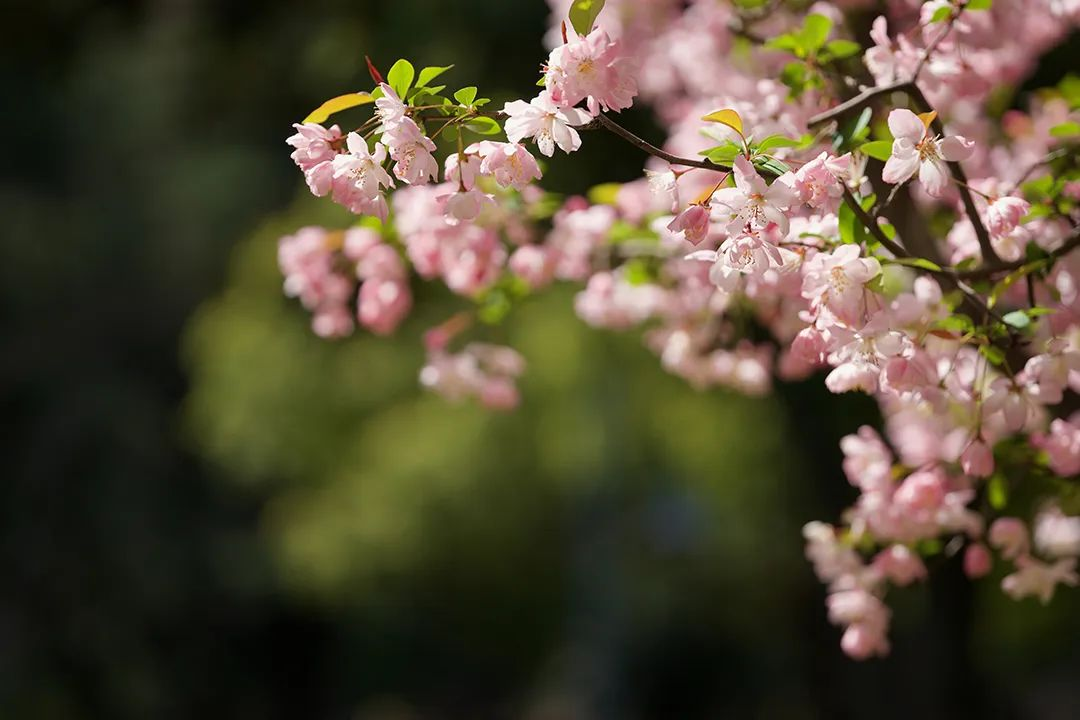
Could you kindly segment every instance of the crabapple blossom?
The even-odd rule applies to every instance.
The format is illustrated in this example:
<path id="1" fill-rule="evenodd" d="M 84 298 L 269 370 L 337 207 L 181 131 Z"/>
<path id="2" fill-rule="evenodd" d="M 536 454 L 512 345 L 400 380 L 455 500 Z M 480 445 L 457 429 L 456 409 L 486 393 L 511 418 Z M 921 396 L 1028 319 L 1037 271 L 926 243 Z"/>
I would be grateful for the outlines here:
<path id="1" fill-rule="evenodd" d="M 393 180 L 382 167 L 387 155 L 386 146 L 376 142 L 371 153 L 366 142 L 358 133 L 348 133 L 347 142 L 348 153 L 338 154 L 332 161 L 334 178 L 343 180 L 350 193 L 354 196 L 349 203 L 350 209 L 374 215 L 382 220 L 386 219 L 387 210 L 385 200 L 382 192 L 383 188 L 395 186 Z"/>
<path id="2" fill-rule="evenodd" d="M 542 173 L 534 157 L 519 143 L 505 143 L 483 142 L 478 145 L 478 153 L 481 159 L 480 173 L 493 176 L 499 185 L 521 190 L 533 181 L 541 179 Z"/>
<path id="3" fill-rule="evenodd" d="M 1015 559 L 1027 553 L 1029 543 L 1027 527 L 1019 518 L 1003 517 L 994 521 L 989 530 L 988 539 L 990 545 L 1000 550 L 1003 557 L 1007 559 Z"/>
<path id="4" fill-rule="evenodd" d="M 691 204 L 677 216 L 667 225 L 667 229 L 674 233 L 680 233 L 690 244 L 699 245 L 708 235 L 710 224 L 710 209 L 706 206 L 699 204 Z"/>
<path id="5" fill-rule="evenodd" d="M 1050 468 L 1056 473 L 1063 476 L 1071 476 L 1080 474 L 1080 427 L 1069 421 L 1055 418 L 1050 424 L 1049 433 L 1037 433 L 1033 435 L 1032 442 L 1034 446 L 1046 452 Z"/>
<path id="6" fill-rule="evenodd" d="M 590 118 L 589 114 L 582 110 L 570 107 L 563 107 L 554 102 L 549 92 L 545 90 L 527 103 L 520 99 L 506 104 L 502 110 L 508 117 L 505 125 L 507 138 L 512 143 L 519 143 L 526 138 L 533 139 L 541 153 L 548 157 L 552 157 L 556 145 L 567 154 L 581 148 L 581 139 L 574 127 L 587 123 Z"/>
<path id="7" fill-rule="evenodd" d="M 637 92 L 637 88 L 628 59 L 622 55 L 619 41 L 612 41 L 604 30 L 597 28 L 582 37 L 572 32 L 566 43 L 553 49 L 546 64 L 545 85 L 553 102 L 561 107 L 573 107 L 585 99 L 590 113 L 594 115 L 601 111 L 618 110 L 630 107 Z"/>
<path id="8" fill-rule="evenodd" d="M 1034 524 L 1034 544 L 1039 553 L 1049 558 L 1075 557 L 1080 556 L 1080 517 L 1074 516 L 1067 516 L 1057 507 L 1051 507 L 1042 511 L 1036 516 Z"/>
<path id="9" fill-rule="evenodd" d="M 789 221 L 786 211 L 798 200 L 799 194 L 794 188 L 793 175 L 787 174 L 768 185 L 745 157 L 739 156 L 734 160 L 733 171 L 736 187 L 719 189 L 713 196 L 716 203 L 725 209 L 729 222 L 728 226 L 729 232 L 738 232 L 745 227 L 761 229 L 772 223 L 778 227 L 781 234 L 787 234 Z"/>
<path id="10" fill-rule="evenodd" d="M 992 557 L 990 552 L 984 544 L 980 543 L 971 543 L 966 547 L 963 559 L 963 566 L 964 572 L 970 579 L 978 579 L 988 574 L 992 568 Z"/>
<path id="11" fill-rule="evenodd" d="M 836 525 L 813 521 L 803 527 L 806 556 L 825 587 L 829 620 L 843 628 L 839 647 L 852 658 L 867 659 L 889 652 L 889 589 L 933 578 L 921 554 L 942 546 L 975 582 L 1000 562 L 1008 566 L 1001 592 L 1048 601 L 1059 586 L 1076 585 L 1080 521 L 1067 501 L 1080 469 L 1080 418 L 1070 414 L 1080 385 L 1080 176 L 1069 131 L 1080 117 L 1067 85 L 1016 95 L 1015 107 L 1001 113 L 992 99 L 1033 77 L 1039 59 L 1080 26 L 1080 12 L 1059 0 L 997 0 L 989 10 L 944 0 L 894 2 L 873 22 L 861 56 L 829 60 L 830 46 L 808 49 L 802 7 L 783 2 L 759 19 L 728 3 L 660 1 L 641 13 L 632 0 L 613 0 L 589 27 L 566 26 L 568 0 L 552 0 L 553 20 L 538 96 L 507 101 L 500 114 L 487 111 L 475 87 L 444 96 L 442 87 L 377 84 L 374 107 L 342 111 L 374 116 L 337 125 L 301 122 L 286 142 L 310 192 L 367 217 L 341 230 L 305 227 L 279 240 L 278 258 L 286 293 L 311 314 L 311 330 L 321 337 L 392 333 L 410 311 L 412 275 L 443 285 L 467 306 L 427 332 L 420 385 L 454 401 L 468 399 L 501 411 L 517 406 L 524 359 L 512 349 L 487 342 L 488 326 L 555 281 L 575 285 L 574 313 L 589 326 L 638 332 L 663 369 L 702 391 L 721 386 L 751 396 L 771 391 L 774 379 L 822 381 L 831 392 L 865 392 L 881 411 L 880 431 L 865 425 L 841 440 L 842 470 L 857 496 Z M 583 126 L 627 140 L 626 151 L 653 155 L 635 180 L 550 194 L 525 139 L 548 158 L 582 148 Z M 612 114 L 633 104 L 639 90 L 664 134 L 640 138 Z M 811 6 L 818 26 L 860 28 L 843 17 L 848 4 Z M 885 124 L 893 135 L 884 169 L 868 160 L 879 155 Z M 956 134 L 938 137 L 943 122 Z"/>
<path id="12" fill-rule="evenodd" d="M 948 183 L 948 170 L 944 163 L 961 161 L 970 157 L 973 151 L 973 143 L 960 136 L 950 136 L 942 139 L 931 135 L 930 121 L 906 109 L 901 108 L 891 111 L 887 123 L 894 137 L 891 154 L 882 173 L 882 181 L 892 184 L 904 183 L 918 173 L 919 181 L 931 196 L 940 195 Z"/>
<path id="13" fill-rule="evenodd" d="M 987 225 L 990 232 L 995 235 L 1000 237 L 1008 235 L 1019 225 L 1021 220 L 1030 211 L 1030 203 L 1023 199 L 1011 196 L 1003 196 L 991 202 L 987 210 Z"/>
<path id="14" fill-rule="evenodd" d="M 1080 580 L 1076 572 L 1077 558 L 1073 557 L 1065 558 L 1052 562 L 1045 562 L 1030 556 L 1022 556 L 1016 560 L 1016 571 L 1002 579 L 1002 590 L 1016 601 L 1031 596 L 1037 596 L 1044 606 L 1050 602 L 1058 585 L 1076 586 Z"/>

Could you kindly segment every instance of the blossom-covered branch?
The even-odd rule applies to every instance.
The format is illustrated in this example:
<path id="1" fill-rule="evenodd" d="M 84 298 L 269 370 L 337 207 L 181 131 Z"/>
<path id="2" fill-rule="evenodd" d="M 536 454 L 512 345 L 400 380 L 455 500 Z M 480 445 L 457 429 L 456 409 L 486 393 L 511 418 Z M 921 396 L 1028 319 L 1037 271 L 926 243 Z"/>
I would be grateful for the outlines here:
<path id="1" fill-rule="evenodd" d="M 447 90 L 448 67 L 417 68 L 401 59 L 383 77 L 372 63 L 373 89 L 327 100 L 287 140 L 310 190 L 360 216 L 349 228 L 302 228 L 280 242 L 284 290 L 312 312 L 312 329 L 325 338 L 394 332 L 410 313 L 417 282 L 438 282 L 450 291 L 444 320 L 422 335 L 428 358 L 419 382 L 452 401 L 475 400 L 497 411 L 516 407 L 527 358 L 491 341 L 490 327 L 509 320 L 520 300 L 557 282 L 579 284 L 574 310 L 589 326 L 641 331 L 663 368 L 701 389 L 720 386 L 754 395 L 770 391 L 774 377 L 791 382 L 820 375 L 829 391 L 869 393 L 882 411 L 882 430 L 860 427 L 842 441 L 843 473 L 859 496 L 837 525 L 810 521 L 804 529 L 807 555 L 828 589 L 827 608 L 847 655 L 861 659 L 888 653 L 889 589 L 928 579 L 927 557 L 955 555 L 973 581 L 1001 567 L 1003 592 L 1048 602 L 1060 585 L 1076 585 L 1080 542 L 1080 417 L 1068 414 L 1080 389 L 1080 103 L 1080 78 L 1017 99 L 1015 110 L 995 110 L 990 93 L 1019 86 L 1043 52 L 1080 24 L 1080 10 L 1053 0 L 900 0 L 873 23 L 868 43 L 846 34 L 841 5 L 768 2 L 756 10 L 709 0 L 649 0 L 649 12 L 635 12 L 638 0 L 551 0 L 553 21 L 539 89 L 494 111 L 475 86 Z M 606 129 L 645 157 L 644 177 L 565 198 L 542 189 L 544 164 L 580 150 L 590 129 Z M 668 135 L 664 143 L 647 142 L 615 118 L 638 101 L 649 103 Z M 352 133 L 325 122 L 355 114 Z"/>

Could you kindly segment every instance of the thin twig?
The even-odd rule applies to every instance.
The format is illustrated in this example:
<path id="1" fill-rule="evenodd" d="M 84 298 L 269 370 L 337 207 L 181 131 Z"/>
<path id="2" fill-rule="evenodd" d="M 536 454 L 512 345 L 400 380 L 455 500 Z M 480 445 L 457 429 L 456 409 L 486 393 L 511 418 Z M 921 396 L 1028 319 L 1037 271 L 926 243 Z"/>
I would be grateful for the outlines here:
<path id="1" fill-rule="evenodd" d="M 732 166 L 702 160 L 698 160 L 680 157 L 667 152 L 655 146 L 631 132 L 611 119 L 602 112 L 595 117 L 598 124 L 643 151 L 649 154 L 664 160 L 674 165 L 680 165 L 716 171 L 732 171 Z"/>

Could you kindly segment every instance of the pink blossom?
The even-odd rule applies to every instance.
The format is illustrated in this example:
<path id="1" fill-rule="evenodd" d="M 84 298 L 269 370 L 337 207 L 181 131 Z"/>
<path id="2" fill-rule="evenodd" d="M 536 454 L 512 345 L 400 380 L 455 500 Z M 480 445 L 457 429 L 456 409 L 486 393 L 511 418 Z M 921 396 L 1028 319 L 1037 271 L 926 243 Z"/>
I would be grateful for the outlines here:
<path id="1" fill-rule="evenodd" d="M 786 212 L 798 199 L 798 194 L 794 188 L 794 176 L 789 173 L 775 180 L 771 185 L 767 185 L 748 160 L 740 155 L 733 162 L 733 172 L 736 188 L 722 188 L 713 196 L 718 205 L 722 206 L 729 217 L 729 232 L 737 233 L 745 228 L 764 229 L 770 222 L 777 226 L 781 235 L 787 235 L 789 224 Z"/>
<path id="2" fill-rule="evenodd" d="M 1073 557 L 1080 556 L 1080 517 L 1065 515 L 1059 507 L 1051 506 L 1041 511 L 1036 517 L 1034 523 L 1034 545 L 1042 555 L 1050 558 Z"/>
<path id="3" fill-rule="evenodd" d="M 408 313 L 412 303 L 412 296 L 407 284 L 399 280 L 377 277 L 364 281 L 360 287 L 358 301 L 358 319 L 361 324 L 376 334 L 383 335 L 392 333 Z"/>
<path id="4" fill-rule="evenodd" d="M 373 152 L 369 153 L 366 141 L 357 133 L 349 133 L 347 140 L 348 153 L 337 155 L 333 160 L 333 177 L 344 180 L 346 192 L 355 195 L 355 199 L 349 202 L 350 209 L 367 211 L 385 221 L 386 213 L 385 200 L 382 195 L 382 188 L 395 186 L 393 180 L 382 167 L 387 153 L 385 146 L 379 143 L 375 144 Z"/>
<path id="5" fill-rule="evenodd" d="M 1024 555 L 1016 560 L 1017 571 L 1005 577 L 1002 581 L 1002 590 L 1016 601 L 1031 596 L 1037 596 L 1044 605 L 1049 603 L 1058 584 L 1077 586 L 1078 578 L 1076 571 L 1077 558 L 1073 557 L 1060 559 L 1053 563 L 1047 563 L 1032 557 Z"/>
<path id="6" fill-rule="evenodd" d="M 994 458 L 991 450 L 985 443 L 977 439 L 971 442 L 961 455 L 960 462 L 964 473 L 973 477 L 988 477 L 994 472 Z"/>
<path id="7" fill-rule="evenodd" d="M 931 196 L 939 196 L 948 183 L 948 169 L 945 163 L 964 160 L 970 156 L 975 145 L 961 136 L 952 136 L 942 139 L 931 136 L 928 123 L 911 111 L 902 108 L 892 110 L 887 121 L 894 138 L 892 152 L 882 173 L 882 180 L 891 184 L 904 183 L 918 172 L 920 181 Z"/>
<path id="8" fill-rule="evenodd" d="M 686 240 L 692 244 L 697 245 L 701 243 L 709 233 L 710 223 L 710 208 L 699 204 L 691 204 L 677 216 L 667 225 L 667 229 L 674 233 L 681 233 Z"/>
<path id="9" fill-rule="evenodd" d="M 533 289 L 541 288 L 550 283 L 555 271 L 548 252 L 544 247 L 536 245 L 526 245 L 516 249 L 509 258 L 508 265 L 512 273 L 523 279 Z"/>
<path id="10" fill-rule="evenodd" d="M 863 660 L 876 655 L 883 656 L 889 653 L 887 634 L 890 615 L 888 608 L 876 597 L 865 590 L 858 589 L 840 591 L 830 595 L 827 600 L 830 622 L 847 627 L 841 641 L 841 647 L 845 653 L 854 659 Z"/>
<path id="11" fill-rule="evenodd" d="M 581 145 L 580 137 L 573 126 L 586 124 L 591 117 L 585 111 L 557 105 L 552 99 L 550 93 L 545 90 L 528 103 L 518 100 L 505 104 L 503 111 L 508 117 L 504 125 L 508 140 L 512 143 L 518 143 L 525 138 L 532 138 L 540 152 L 548 157 L 552 156 L 556 145 L 566 153 L 576 151 Z"/>
<path id="12" fill-rule="evenodd" d="M 445 205 L 447 217 L 457 221 L 466 222 L 476 219 L 485 207 L 494 206 L 494 199 L 477 188 L 469 190 L 455 192 L 445 197 Z"/>
<path id="13" fill-rule="evenodd" d="M 670 206 L 672 212 L 675 212 L 679 206 L 679 192 L 677 182 L 678 179 L 675 173 L 669 169 L 663 172 L 645 171 L 648 182 L 648 186 L 650 191 L 657 196 L 664 199 Z"/>
<path id="14" fill-rule="evenodd" d="M 849 326 L 860 325 L 865 312 L 866 298 L 865 284 L 881 272 L 880 262 L 873 258 L 863 258 L 858 245 L 850 244 L 841 246 L 831 253 L 816 253 L 804 266 L 802 296 L 809 300 L 813 309 L 826 313 L 825 321 L 828 325 L 832 318 Z"/>
<path id="15" fill-rule="evenodd" d="M 423 134 L 418 125 L 410 118 L 404 117 L 392 130 L 388 130 L 383 134 L 382 139 L 389 149 L 389 155 L 395 162 L 393 172 L 398 179 L 413 185 L 437 180 L 438 164 L 431 152 L 436 151 L 436 146 L 432 140 Z"/>
<path id="16" fill-rule="evenodd" d="M 844 183 L 847 177 L 851 160 L 850 155 L 835 157 L 826 152 L 821 154 L 797 170 L 794 175 L 794 188 L 799 194 L 800 200 L 814 208 L 822 209 L 831 212 L 836 212 L 843 194 Z"/>
<path id="17" fill-rule="evenodd" d="M 889 487 L 892 481 L 891 476 L 893 460 L 891 453 L 875 430 L 868 426 L 861 426 L 856 435 L 849 435 L 842 438 L 840 446 L 845 458 L 843 462 L 843 469 L 850 483 L 866 491 L 883 490 Z"/>
<path id="18" fill-rule="evenodd" d="M 1007 559 L 1014 559 L 1028 553 L 1029 542 L 1027 528 L 1021 519 L 1010 517 L 1002 517 L 994 521 L 989 530 L 988 541 L 991 546 L 1001 551 L 1002 556 Z"/>
<path id="19" fill-rule="evenodd" d="M 444 162 L 444 178 L 447 183 L 452 183 L 465 190 L 470 190 L 474 188 L 476 179 L 481 173 L 481 160 L 477 153 L 478 143 L 467 147 L 464 153 L 449 153 Z"/>
<path id="20" fill-rule="evenodd" d="M 963 567 L 965 575 L 972 579 L 978 579 L 988 574 L 992 568 L 992 560 L 990 552 L 984 544 L 980 543 L 971 543 L 966 547 L 963 559 Z"/>
<path id="21" fill-rule="evenodd" d="M 920 557 L 905 545 L 895 544 L 878 553 L 874 559 L 873 564 L 889 581 L 898 586 L 906 586 L 917 580 L 921 580 L 927 578 L 927 570 Z"/>
<path id="22" fill-rule="evenodd" d="M 573 107 L 585 99 L 590 113 L 594 115 L 601 111 L 620 110 L 631 106 L 638 89 L 629 62 L 622 54 L 619 41 L 612 41 L 602 29 L 598 28 L 581 37 L 572 31 L 567 43 L 552 50 L 546 65 L 545 86 L 551 94 L 551 99 L 561 107 Z"/>
<path id="23" fill-rule="evenodd" d="M 346 305 L 331 305 L 316 309 L 312 317 L 311 326 L 314 333 L 320 337 L 326 339 L 345 337 L 352 333 L 354 326 L 352 317 Z"/>
<path id="24" fill-rule="evenodd" d="M 394 131 L 407 117 L 407 106 L 390 86 L 384 82 L 378 85 L 382 95 L 375 100 L 375 112 L 380 121 L 384 131 Z"/>
<path id="25" fill-rule="evenodd" d="M 505 143 L 483 142 L 478 147 L 481 159 L 480 172 L 485 175 L 492 175 L 500 186 L 522 190 L 534 180 L 539 180 L 542 174 L 534 157 L 519 143 Z"/>
<path id="26" fill-rule="evenodd" d="M 865 52 L 864 59 L 867 67 L 875 79 L 878 86 L 888 85 L 898 81 L 910 78 L 919 60 L 919 51 L 902 35 L 898 35 L 896 48 L 888 36 L 887 19 L 883 16 L 878 16 L 873 22 L 870 36 L 875 44 Z"/>
<path id="27" fill-rule="evenodd" d="M 806 541 L 806 557 L 813 565 L 816 575 L 822 582 L 831 583 L 859 576 L 865 572 L 865 567 L 858 553 L 848 545 L 841 542 L 837 536 L 835 528 L 827 524 L 815 521 L 804 525 L 802 533 Z"/>
<path id="28" fill-rule="evenodd" d="M 295 148 L 291 157 L 300 169 L 306 173 L 323 162 L 332 161 L 337 152 L 333 148 L 332 143 L 339 141 L 342 136 L 340 129 L 336 124 L 328 129 L 317 123 L 293 124 L 298 133 L 287 139 L 287 143 Z"/>
<path id="29" fill-rule="evenodd" d="M 1048 434 L 1037 433 L 1032 436 L 1032 444 L 1047 453 L 1048 462 L 1051 469 L 1057 474 L 1063 476 L 1071 476 L 1080 474 L 1080 428 L 1068 421 L 1060 419 L 1055 419 L 1051 422 Z"/>
<path id="30" fill-rule="evenodd" d="M 1019 224 L 1021 220 L 1030 211 L 1030 203 L 1023 199 L 1010 196 L 1003 196 L 991 202 L 987 210 L 987 225 L 990 232 L 997 237 L 1005 236 L 1012 232 Z"/>
<path id="31" fill-rule="evenodd" d="M 894 499 L 897 504 L 910 511 L 934 511 L 940 507 L 945 498 L 946 492 L 945 479 L 940 472 L 923 470 L 911 474 L 900 484 L 895 493 Z"/>
<path id="32" fill-rule="evenodd" d="M 469 343 L 460 353 L 452 354 L 440 349 L 430 350 L 427 365 L 421 370 L 420 379 L 422 385 L 453 401 L 459 401 L 471 397 L 477 399 L 488 408 L 498 410 L 507 410 L 517 406 L 519 397 L 514 381 L 524 372 L 524 359 L 515 351 L 508 347 L 477 343 Z"/>

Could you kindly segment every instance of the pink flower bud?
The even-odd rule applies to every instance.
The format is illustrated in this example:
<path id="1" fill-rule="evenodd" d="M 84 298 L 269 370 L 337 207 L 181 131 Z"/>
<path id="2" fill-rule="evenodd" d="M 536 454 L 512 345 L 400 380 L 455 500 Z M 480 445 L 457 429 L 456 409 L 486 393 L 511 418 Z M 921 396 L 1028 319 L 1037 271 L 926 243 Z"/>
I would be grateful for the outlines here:
<path id="1" fill-rule="evenodd" d="M 551 281 L 554 270 L 553 264 L 549 260 L 549 253 L 544 247 L 536 245 L 526 245 L 515 249 L 508 262 L 511 272 L 524 280 L 533 289 L 543 287 Z"/>
<path id="2" fill-rule="evenodd" d="M 871 626 L 861 623 L 857 623 L 848 627 L 841 638 L 841 648 L 845 654 L 855 660 L 865 660 L 876 654 L 886 654 L 888 650 L 888 641 L 881 632 L 875 632 Z"/>
<path id="3" fill-rule="evenodd" d="M 960 464 L 965 474 L 974 477 L 987 477 L 992 474 L 995 466 L 993 454 L 989 447 L 980 440 L 976 439 L 965 449 L 960 458 Z"/>
<path id="4" fill-rule="evenodd" d="M 520 404 L 520 394 L 513 381 L 505 378 L 494 378 L 486 381 L 480 389 L 479 397 L 480 401 L 485 407 L 495 410 L 512 410 Z"/>
<path id="5" fill-rule="evenodd" d="M 989 530 L 988 539 L 990 545 L 1000 550 L 1003 557 L 1007 559 L 1014 559 L 1026 553 L 1029 547 L 1028 531 L 1024 522 L 1018 518 L 1010 517 L 1003 517 L 994 521 Z"/>
<path id="6" fill-rule="evenodd" d="M 882 551 L 874 558 L 873 565 L 878 570 L 894 584 L 898 586 L 906 586 L 917 580 L 924 579 L 927 574 L 926 568 L 919 556 L 906 546 L 897 544 Z"/>
<path id="7" fill-rule="evenodd" d="M 966 548 L 963 560 L 963 568 L 965 573 L 969 578 L 974 579 L 981 578 L 990 572 L 992 565 L 992 558 L 990 553 L 986 546 L 981 543 L 972 543 Z"/>
<path id="8" fill-rule="evenodd" d="M 699 244 L 708 236 L 710 221 L 710 208 L 697 204 L 691 204 L 668 224 L 667 229 L 674 233 L 682 232 L 686 240 L 695 245 Z"/>
<path id="9" fill-rule="evenodd" d="M 1006 196 L 998 199 L 989 205 L 987 212 L 987 225 L 991 233 L 996 236 L 1003 236 L 1008 234 L 1018 226 L 1021 219 L 1030 211 L 1030 203 L 1023 199 L 1010 196 Z"/>
<path id="10" fill-rule="evenodd" d="M 412 304 L 412 297 L 408 285 L 396 279 L 373 278 L 366 281 L 361 285 L 358 301 L 358 319 L 362 325 L 379 335 L 385 335 L 393 332 L 408 313 Z"/>
<path id="11" fill-rule="evenodd" d="M 894 496 L 894 502 L 911 510 L 933 510 L 939 507 L 944 499 L 946 491 L 944 478 L 940 473 L 932 471 L 919 471 L 908 476 L 897 489 Z"/>

